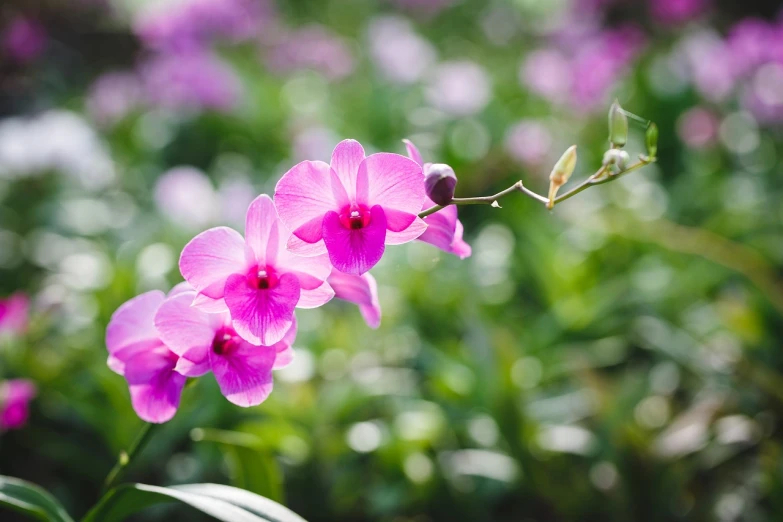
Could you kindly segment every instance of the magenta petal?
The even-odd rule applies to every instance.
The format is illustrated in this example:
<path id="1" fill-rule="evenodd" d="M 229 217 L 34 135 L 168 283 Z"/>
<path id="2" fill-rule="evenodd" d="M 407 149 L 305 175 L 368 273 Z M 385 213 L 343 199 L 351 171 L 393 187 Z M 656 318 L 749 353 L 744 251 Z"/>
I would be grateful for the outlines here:
<path id="1" fill-rule="evenodd" d="M 300 289 L 299 282 L 295 275 L 286 273 L 280 276 L 275 287 L 268 289 L 258 289 L 252 286 L 248 278 L 238 275 L 230 276 L 226 284 L 226 292 L 225 299 L 233 320 L 232 324 L 237 333 L 245 340 L 254 344 L 269 346 L 281 340 L 292 324 L 294 309 L 300 297 Z"/>
<path id="2" fill-rule="evenodd" d="M 246 407 L 258 405 L 266 399 L 273 389 L 272 371 L 277 353 L 275 348 L 267 346 L 255 346 L 246 342 L 241 342 L 237 348 L 225 355 L 218 355 L 211 352 L 211 363 L 213 372 L 223 395 L 231 402 L 239 406 Z"/>
<path id="3" fill-rule="evenodd" d="M 451 247 L 451 253 L 457 256 L 461 259 L 465 259 L 472 255 L 472 247 L 463 240 L 463 226 L 461 222 L 457 220 L 454 238 Z"/>
<path id="4" fill-rule="evenodd" d="M 418 238 L 427 230 L 428 226 L 426 222 L 420 218 L 416 217 L 412 224 L 404 230 L 400 232 L 387 231 L 385 242 L 388 245 L 398 245 L 406 243 Z"/>
<path id="5" fill-rule="evenodd" d="M 424 220 L 428 225 L 427 229 L 418 239 L 421 241 L 431 244 L 444 251 L 458 256 L 462 259 L 471 256 L 471 248 L 462 239 L 463 231 L 463 227 L 457 218 L 457 208 L 454 206 L 448 206 L 437 212 L 426 217 Z"/>
<path id="6" fill-rule="evenodd" d="M 287 240 L 286 249 L 293 254 L 304 257 L 311 257 L 324 254 L 327 252 L 324 243 L 322 239 L 315 243 L 307 243 L 296 236 L 292 234 Z M 322 217 L 320 221 L 322 224 Z M 320 235 L 323 232 L 319 232 Z"/>
<path id="7" fill-rule="evenodd" d="M 293 235 L 306 243 L 316 243 L 322 239 L 322 228 L 323 216 L 320 215 L 302 225 L 293 231 Z"/>
<path id="8" fill-rule="evenodd" d="M 386 221 L 384 213 L 381 207 L 377 205 L 371 209 L 371 217 L 368 225 L 360 229 L 350 229 L 343 226 L 337 213 L 333 212 L 327 213 L 324 220 L 324 239 L 331 263 L 338 271 L 359 275 L 366 272 L 378 263 L 382 256 L 385 248 L 384 242 L 386 235 Z"/>
<path id="9" fill-rule="evenodd" d="M 423 165 L 423 160 L 421 155 L 417 147 L 408 139 L 404 139 L 403 141 L 407 149 L 408 157 L 414 161 L 421 166 Z"/>
<path id="10" fill-rule="evenodd" d="M 181 393 L 187 378 L 173 370 L 177 362 L 177 356 L 164 347 L 159 348 L 140 353 L 128 360 L 126 367 L 126 379 L 129 384 L 133 408 L 142 420 L 153 423 L 162 423 L 172 419 L 179 405 Z"/>
<path id="11" fill-rule="evenodd" d="M 349 198 L 355 197 L 357 174 L 361 163 L 365 157 L 365 152 L 359 141 L 349 139 L 341 142 L 334 149 L 331 160 L 331 167 L 335 172 L 346 189 Z"/>
<path id="12" fill-rule="evenodd" d="M 369 272 L 359 276 L 333 271 L 328 280 L 334 291 L 336 297 L 356 304 L 359 308 L 367 324 L 372 328 L 376 328 L 380 325 L 381 315 L 380 305 L 378 300 L 377 285 L 376 280 Z"/>
<path id="13" fill-rule="evenodd" d="M 284 233 L 279 230 L 277 212 L 271 198 L 267 194 L 262 194 L 251 203 L 246 213 L 245 241 L 254 252 L 257 260 L 261 265 L 274 263 L 277 256 L 278 246 L 280 242 L 280 235 Z"/>
<path id="14" fill-rule="evenodd" d="M 184 278 L 193 286 L 196 291 L 214 299 L 223 297 L 224 282 L 229 275 L 236 273 L 243 273 L 246 267 L 255 261 L 254 256 L 239 233 L 227 227 L 218 227 L 206 231 L 193 238 L 183 249 L 179 263 L 180 270 Z"/>
<path id="15" fill-rule="evenodd" d="M 384 209 L 384 213 L 386 218 L 388 230 L 394 232 L 401 232 L 408 228 L 417 219 L 417 215 L 399 211 L 390 208 L 388 209 Z"/>
<path id="16" fill-rule="evenodd" d="M 302 289 L 299 301 L 297 304 L 297 308 L 306 309 L 316 308 L 325 304 L 333 298 L 335 294 L 329 283 L 324 282 L 317 288 L 308 290 Z"/>
<path id="17" fill-rule="evenodd" d="M 281 369 L 289 365 L 293 360 L 294 355 L 293 350 L 293 343 L 295 342 L 297 331 L 297 324 L 295 316 L 292 325 L 281 341 L 272 346 L 276 352 L 276 356 L 273 369 Z"/>
<path id="18" fill-rule="evenodd" d="M 112 370 L 120 374 L 124 374 L 124 364 L 127 360 L 138 352 L 159 345 L 158 333 L 154 325 L 154 316 L 165 298 L 163 293 L 157 290 L 144 293 L 126 302 L 115 311 L 110 320 L 106 332 L 106 344 L 110 355 L 109 365 Z"/>
<path id="19" fill-rule="evenodd" d="M 211 368 L 209 357 L 209 352 L 212 346 L 200 346 L 186 351 L 179 359 L 175 367 L 175 371 L 187 377 L 199 377 L 209 372 Z"/>
<path id="20" fill-rule="evenodd" d="M 414 161 L 401 155 L 386 153 L 378 153 L 368 156 L 362 163 L 359 170 L 359 185 L 363 176 L 366 175 L 367 183 L 367 205 L 376 205 L 414 215 L 419 213 L 425 197 L 424 179 L 421 166 Z M 356 187 L 358 192 L 361 187 Z"/>
<path id="21" fill-rule="evenodd" d="M 185 292 L 169 298 L 161 305 L 155 316 L 154 322 L 164 344 L 170 348 L 172 352 L 180 356 L 194 348 L 211 346 L 216 332 L 222 325 L 223 319 L 222 314 L 208 314 L 191 306 L 196 292 Z"/>
<path id="22" fill-rule="evenodd" d="M 328 164 L 316 161 L 305 161 L 298 164 L 288 171 L 279 181 L 275 189 L 274 200 L 280 218 L 289 231 L 293 231 L 305 224 L 324 215 L 328 211 L 338 210 L 340 206 L 338 199 L 347 199 L 344 189 Z M 334 197 L 337 190 L 338 197 Z"/>
<path id="23" fill-rule="evenodd" d="M 224 313 L 228 312 L 228 309 L 223 298 L 214 299 L 200 293 L 195 295 L 191 306 L 195 307 L 204 312 L 212 314 L 213 313 Z"/>

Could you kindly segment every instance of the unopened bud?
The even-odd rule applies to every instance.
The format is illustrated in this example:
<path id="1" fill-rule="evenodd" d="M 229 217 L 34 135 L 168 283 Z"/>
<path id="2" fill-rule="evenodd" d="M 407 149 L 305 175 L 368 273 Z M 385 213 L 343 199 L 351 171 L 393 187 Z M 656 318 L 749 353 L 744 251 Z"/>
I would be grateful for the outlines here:
<path id="1" fill-rule="evenodd" d="M 611 149 L 606 151 L 603 158 L 603 165 L 606 166 L 614 165 L 620 170 L 624 170 L 630 160 L 630 157 L 628 153 L 624 151 L 616 149 Z"/>
<path id="2" fill-rule="evenodd" d="M 628 119 L 618 101 L 616 99 L 609 111 L 609 140 L 613 147 L 622 148 L 627 143 L 628 131 Z"/>
<path id="3" fill-rule="evenodd" d="M 657 154 L 658 132 L 658 126 L 654 123 L 650 123 L 650 124 L 646 132 L 646 145 L 649 158 L 655 158 Z"/>
<path id="4" fill-rule="evenodd" d="M 550 181 L 559 186 L 565 185 L 575 169 L 577 158 L 577 146 L 573 145 L 567 149 L 555 165 L 550 175 Z"/>
<path id="5" fill-rule="evenodd" d="M 555 198 L 560 187 L 566 183 L 575 169 L 577 158 L 577 146 L 573 145 L 567 149 L 555 165 L 550 175 L 549 197 L 548 199 L 547 208 L 552 209 L 554 205 Z"/>
<path id="6" fill-rule="evenodd" d="M 453 199 L 457 182 L 457 178 L 453 170 L 449 165 L 443 164 L 431 164 L 427 170 L 425 176 L 425 188 L 427 196 L 436 204 L 444 206 L 449 204 Z"/>

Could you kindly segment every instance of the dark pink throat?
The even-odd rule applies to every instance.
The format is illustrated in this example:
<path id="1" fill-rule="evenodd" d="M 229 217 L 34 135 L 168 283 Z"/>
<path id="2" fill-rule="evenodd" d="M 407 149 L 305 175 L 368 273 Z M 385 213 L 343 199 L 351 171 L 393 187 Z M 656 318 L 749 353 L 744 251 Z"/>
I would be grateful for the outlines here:
<path id="1" fill-rule="evenodd" d="M 362 205 L 352 205 L 343 209 L 342 210 L 339 215 L 340 221 L 343 226 L 348 229 L 357 230 L 364 228 L 370 223 L 371 215 L 369 209 Z"/>
<path id="2" fill-rule="evenodd" d="M 267 290 L 275 288 L 278 282 L 278 278 L 274 271 L 269 267 L 256 267 L 248 273 L 248 280 L 250 285 L 259 290 Z"/>
<path id="3" fill-rule="evenodd" d="M 217 355 L 227 355 L 236 349 L 239 345 L 240 339 L 232 329 L 228 327 L 224 327 L 216 332 L 212 344 L 212 351 Z"/>

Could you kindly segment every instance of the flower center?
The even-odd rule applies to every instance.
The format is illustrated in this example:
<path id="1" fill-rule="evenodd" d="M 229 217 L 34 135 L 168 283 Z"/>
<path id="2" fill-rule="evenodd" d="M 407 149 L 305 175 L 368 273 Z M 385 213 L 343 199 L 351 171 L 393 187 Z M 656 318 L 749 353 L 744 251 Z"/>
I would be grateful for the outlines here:
<path id="1" fill-rule="evenodd" d="M 274 272 L 270 267 L 257 267 L 250 271 L 247 277 L 251 285 L 252 286 L 260 290 L 267 290 L 273 288 L 277 285 L 278 278 Z"/>
<path id="2" fill-rule="evenodd" d="M 343 209 L 339 216 L 341 224 L 346 228 L 354 230 L 362 229 L 369 224 L 371 216 L 369 210 L 363 206 L 352 205 Z"/>
<path id="3" fill-rule="evenodd" d="M 222 328 L 216 332 L 215 336 L 212 343 L 212 352 L 218 355 L 224 355 L 232 351 L 239 345 L 239 339 L 233 330 L 226 328 Z"/>

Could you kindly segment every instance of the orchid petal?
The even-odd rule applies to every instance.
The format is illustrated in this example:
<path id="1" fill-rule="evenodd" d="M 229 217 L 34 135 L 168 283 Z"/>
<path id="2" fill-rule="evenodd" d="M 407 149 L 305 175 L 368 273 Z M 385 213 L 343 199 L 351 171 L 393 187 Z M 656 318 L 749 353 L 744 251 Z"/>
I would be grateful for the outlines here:
<path id="1" fill-rule="evenodd" d="M 280 218 L 288 230 L 295 231 L 310 221 L 316 220 L 327 212 L 340 209 L 348 200 L 345 189 L 337 176 L 326 163 L 315 161 L 305 161 L 298 164 L 284 174 L 275 187 L 274 201 Z M 308 242 L 314 242 L 312 237 L 301 232 L 307 237 L 297 236 Z"/>
<path id="2" fill-rule="evenodd" d="M 355 199 L 357 174 L 361 163 L 365 157 L 365 152 L 359 141 L 348 139 L 341 142 L 335 147 L 331 159 L 331 168 L 335 171 L 346 191 L 349 198 Z"/>
<path id="3" fill-rule="evenodd" d="M 385 209 L 391 209 L 410 214 L 417 214 L 420 210 L 425 197 L 424 179 L 421 166 L 414 161 L 401 155 L 386 153 L 379 153 L 368 156 L 360 165 L 357 183 L 357 202 L 359 202 L 359 194 L 364 190 L 362 186 L 366 182 L 367 206 L 380 205 Z"/>
<path id="4" fill-rule="evenodd" d="M 224 355 L 211 354 L 211 363 L 213 372 L 223 395 L 232 403 L 242 407 L 248 407 L 257 405 L 263 402 L 271 392 L 273 387 L 272 371 L 277 354 L 276 349 L 268 346 L 255 346 L 246 342 L 241 342 L 236 348 L 229 353 Z"/>
<path id="5" fill-rule="evenodd" d="M 229 275 L 243 272 L 254 260 L 254 255 L 239 233 L 228 227 L 217 227 L 201 233 L 191 240 L 183 249 L 179 263 L 180 270 L 184 278 L 193 286 L 196 291 L 214 299 L 218 299 L 223 297 L 225 281 Z"/>

